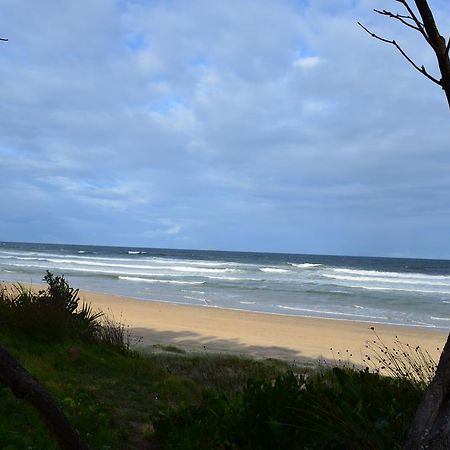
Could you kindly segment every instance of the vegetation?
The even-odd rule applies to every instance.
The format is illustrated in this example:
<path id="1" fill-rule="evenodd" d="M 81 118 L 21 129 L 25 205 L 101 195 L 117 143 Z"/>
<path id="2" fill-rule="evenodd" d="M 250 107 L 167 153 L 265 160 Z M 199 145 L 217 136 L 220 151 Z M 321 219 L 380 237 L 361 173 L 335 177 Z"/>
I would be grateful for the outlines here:
<path id="1" fill-rule="evenodd" d="M 373 327 L 370 327 L 374 335 L 374 339 L 366 341 L 366 348 L 368 352 L 363 360 L 375 373 L 383 373 L 395 378 L 404 379 L 427 385 L 431 383 L 434 377 L 438 365 L 428 351 L 422 349 L 420 346 L 412 347 L 407 343 L 400 341 L 397 335 L 392 347 L 388 347 L 377 333 Z"/>
<path id="2" fill-rule="evenodd" d="M 90 306 L 78 303 L 78 292 L 69 287 L 64 278 L 46 274 L 48 288 L 35 294 L 18 285 L 13 291 L 3 290 L 0 299 L 0 341 L 50 391 L 86 443 L 94 449 L 282 449 L 350 449 L 354 448 L 389 449 L 401 448 L 405 435 L 426 383 L 403 376 L 387 377 L 365 370 L 323 367 L 314 372 L 296 368 L 275 360 L 257 361 L 239 357 L 188 354 L 174 347 L 155 346 L 155 351 L 145 356 L 130 349 L 125 326 L 91 310 Z M 0 445 L 2 449 L 51 449 L 58 448 L 38 414 L 23 401 L 15 398 L 9 389 L 0 385 Z"/>
<path id="3" fill-rule="evenodd" d="M 71 288 L 63 277 L 55 276 L 48 271 L 43 280 L 47 283 L 47 289 L 36 292 L 19 284 L 15 285 L 12 292 L 4 289 L 0 292 L 0 317 L 9 328 L 40 340 L 55 341 L 67 337 L 78 337 L 84 339 L 95 339 L 101 336 L 100 312 L 94 313 L 90 305 L 83 303 L 80 308 L 78 290 Z"/>
<path id="4" fill-rule="evenodd" d="M 397 378 L 390 378 L 364 371 L 336 368 L 307 377 L 288 372 L 279 376 L 274 380 L 250 380 L 241 393 L 231 398 L 217 392 L 205 398 L 201 406 L 187 406 L 167 415 L 160 413 L 159 420 L 155 423 L 159 436 L 167 449 L 351 449 L 392 449 L 401 448 L 413 414 L 422 394 L 422 386 Z"/>

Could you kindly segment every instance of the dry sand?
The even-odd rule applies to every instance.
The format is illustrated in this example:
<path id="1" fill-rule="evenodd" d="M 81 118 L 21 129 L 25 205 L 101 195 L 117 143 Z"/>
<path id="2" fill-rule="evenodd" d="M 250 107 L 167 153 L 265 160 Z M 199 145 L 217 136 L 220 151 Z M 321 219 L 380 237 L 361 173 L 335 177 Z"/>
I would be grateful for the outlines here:
<path id="1" fill-rule="evenodd" d="M 341 320 L 309 318 L 221 309 L 215 307 L 182 305 L 156 301 L 140 300 L 100 293 L 83 291 L 79 294 L 81 298 L 116 319 L 125 323 L 134 337 L 140 338 L 139 347 L 146 349 L 158 344 L 164 346 L 173 345 L 187 351 L 239 354 L 261 358 L 276 358 L 307 365 L 316 365 L 319 360 L 331 361 L 340 358 L 344 360 L 351 354 L 351 363 L 361 364 L 366 352 L 366 340 L 374 338 L 372 326 L 387 345 L 391 346 L 397 336 L 402 341 L 414 347 L 418 345 L 429 352 L 437 362 L 449 332 L 422 328 L 385 325 Z M 45 286 L 33 285 L 34 290 Z"/>
<path id="2" fill-rule="evenodd" d="M 307 364 L 316 364 L 319 359 L 333 360 L 352 353 L 351 361 L 359 365 L 366 352 L 365 343 L 367 339 L 373 339 L 372 325 L 385 343 L 392 343 L 397 335 L 402 341 L 429 351 L 437 361 L 447 337 L 447 332 L 427 329 L 336 320 L 308 318 L 229 310 L 203 306 L 193 306 L 138 300 L 91 292 L 82 292 L 81 297 L 90 302 L 96 307 L 113 314 L 116 319 L 122 318 L 129 327 L 134 335 L 143 338 L 140 345 L 151 346 L 156 344 L 167 345 L 174 345 L 182 349 L 202 352 L 209 351 L 250 355 L 263 358 L 270 357 Z"/>

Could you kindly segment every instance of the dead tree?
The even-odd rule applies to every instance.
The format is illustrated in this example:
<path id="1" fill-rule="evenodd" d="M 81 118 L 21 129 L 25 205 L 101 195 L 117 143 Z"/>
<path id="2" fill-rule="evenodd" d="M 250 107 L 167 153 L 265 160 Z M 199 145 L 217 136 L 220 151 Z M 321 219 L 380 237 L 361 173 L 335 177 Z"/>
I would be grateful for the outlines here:
<path id="1" fill-rule="evenodd" d="M 405 446 L 405 450 L 431 449 L 438 450 L 450 449 L 450 334 L 441 356 L 434 379 L 425 393 L 413 420 Z M 429 73 L 425 67 L 415 62 L 405 51 L 397 41 L 382 37 L 374 33 L 358 22 L 361 27 L 373 37 L 383 42 L 394 46 L 407 61 L 411 65 L 424 76 L 443 89 L 450 109 L 450 61 L 449 57 L 450 45 L 450 38 L 443 37 L 439 30 L 431 9 L 428 4 L 427 0 L 414 0 L 415 9 L 412 5 L 412 1 L 404 0 L 393 0 L 403 8 L 401 12 L 374 9 L 377 14 L 393 19 L 420 34 L 435 54 L 439 69 L 440 75 L 435 76 Z"/>
<path id="2" fill-rule="evenodd" d="M 419 33 L 433 51 L 436 57 L 439 68 L 440 76 L 434 76 L 429 73 L 424 66 L 418 64 L 412 60 L 396 40 L 387 39 L 376 34 L 368 29 L 358 21 L 358 23 L 363 29 L 373 37 L 385 43 L 392 44 L 412 66 L 423 75 L 443 89 L 450 109 L 450 60 L 449 56 L 450 44 L 450 37 L 447 41 L 441 34 L 438 28 L 432 12 L 428 4 L 427 0 L 414 0 L 417 12 L 410 5 L 408 0 L 392 0 L 402 5 L 404 9 L 403 14 L 385 10 L 373 10 L 378 14 L 397 20 L 402 24 Z"/>

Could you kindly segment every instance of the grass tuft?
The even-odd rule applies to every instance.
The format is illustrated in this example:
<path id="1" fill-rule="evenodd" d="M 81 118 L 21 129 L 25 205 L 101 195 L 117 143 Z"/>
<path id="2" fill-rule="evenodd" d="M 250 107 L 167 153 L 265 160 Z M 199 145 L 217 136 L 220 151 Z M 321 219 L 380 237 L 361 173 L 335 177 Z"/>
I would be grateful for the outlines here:
<path id="1" fill-rule="evenodd" d="M 423 350 L 420 346 L 411 346 L 410 344 L 402 342 L 397 336 L 392 347 L 387 346 L 376 331 L 374 327 L 370 327 L 375 339 L 366 340 L 365 348 L 367 352 L 363 361 L 367 366 L 367 368 L 377 373 L 382 373 L 395 378 L 403 379 L 427 385 L 433 380 L 436 371 L 437 364 L 427 350 Z"/>

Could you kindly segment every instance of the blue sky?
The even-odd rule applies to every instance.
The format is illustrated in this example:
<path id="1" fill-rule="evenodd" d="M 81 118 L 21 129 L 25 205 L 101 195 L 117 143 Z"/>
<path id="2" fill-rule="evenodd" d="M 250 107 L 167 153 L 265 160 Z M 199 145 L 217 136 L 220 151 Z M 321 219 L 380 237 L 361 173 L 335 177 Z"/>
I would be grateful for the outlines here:
<path id="1" fill-rule="evenodd" d="M 397 1 L 273 0 L 183 1 L 41 0 L 0 0 L 0 33 L 10 41 L 0 46 L 0 194 L 0 240 L 283 252 L 450 258 L 450 116 L 442 91 L 411 68 L 391 47 L 371 39 L 355 24 L 359 20 L 382 35 L 398 40 L 418 62 L 436 73 L 433 56 L 414 32 L 373 14 L 371 9 L 397 7 Z M 444 1 L 429 1 L 446 36 L 450 34 L 450 16 Z"/>

